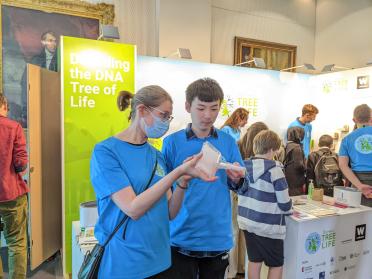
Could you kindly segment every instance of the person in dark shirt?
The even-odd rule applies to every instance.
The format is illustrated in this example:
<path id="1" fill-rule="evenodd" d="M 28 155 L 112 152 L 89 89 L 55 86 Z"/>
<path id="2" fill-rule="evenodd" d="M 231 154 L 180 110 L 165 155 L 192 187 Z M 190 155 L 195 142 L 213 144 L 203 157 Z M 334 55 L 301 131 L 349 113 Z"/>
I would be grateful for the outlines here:
<path id="1" fill-rule="evenodd" d="M 345 185 L 342 179 L 342 175 L 341 171 L 338 167 L 338 157 L 331 149 L 333 145 L 333 138 L 329 135 L 322 135 L 319 139 L 318 147 L 319 145 L 319 150 L 315 151 L 310 154 L 306 164 L 306 183 L 308 187 L 311 179 L 314 182 L 315 186 L 324 188 L 324 194 L 329 196 L 333 196 L 333 187 L 338 186 Z M 329 163 L 333 163 L 337 167 L 338 171 L 336 169 L 333 177 L 332 175 L 332 182 L 326 185 L 320 185 L 322 182 L 317 180 L 316 169 L 320 170 L 321 168 L 319 161 L 323 156 L 325 160 L 325 156 L 329 157 Z M 334 185 L 328 185 L 332 183 Z"/>
<path id="2" fill-rule="evenodd" d="M 52 71 L 58 71 L 57 56 L 57 38 L 54 32 L 50 31 L 46 31 L 48 32 L 43 33 L 41 37 L 41 43 L 43 47 L 42 51 L 37 55 L 33 57 L 30 63 Z"/>
<path id="3" fill-rule="evenodd" d="M 55 33 L 51 31 L 47 31 L 41 35 L 41 44 L 43 48 L 40 53 L 32 57 L 31 61 L 25 61 L 27 63 L 39 66 L 48 70 L 58 72 L 57 45 L 57 37 Z M 21 98 L 22 110 L 20 118 L 22 122 L 22 126 L 25 127 L 27 126 L 27 105 L 28 107 L 27 100 L 28 95 L 27 76 L 27 66 L 26 66 L 22 75 L 21 82 L 22 94 Z"/>
<path id="4" fill-rule="evenodd" d="M 300 127 L 292 127 L 287 130 L 287 137 L 288 141 L 285 150 L 284 169 L 285 167 L 285 176 L 289 186 L 289 195 L 292 196 L 300 195 L 305 193 L 305 158 L 303 148 L 301 143 L 304 137 L 304 129 Z"/>

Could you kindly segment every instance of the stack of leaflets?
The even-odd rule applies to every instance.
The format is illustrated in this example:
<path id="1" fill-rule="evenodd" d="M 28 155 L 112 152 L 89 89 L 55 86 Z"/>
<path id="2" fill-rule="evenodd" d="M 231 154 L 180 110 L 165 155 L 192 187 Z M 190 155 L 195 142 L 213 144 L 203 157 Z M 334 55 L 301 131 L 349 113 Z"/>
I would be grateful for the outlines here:
<path id="1" fill-rule="evenodd" d="M 93 246 L 98 242 L 94 235 L 94 227 L 89 227 L 87 228 L 81 228 L 81 231 L 79 236 L 78 237 L 78 244 L 81 246 L 88 246 L 93 245 Z"/>

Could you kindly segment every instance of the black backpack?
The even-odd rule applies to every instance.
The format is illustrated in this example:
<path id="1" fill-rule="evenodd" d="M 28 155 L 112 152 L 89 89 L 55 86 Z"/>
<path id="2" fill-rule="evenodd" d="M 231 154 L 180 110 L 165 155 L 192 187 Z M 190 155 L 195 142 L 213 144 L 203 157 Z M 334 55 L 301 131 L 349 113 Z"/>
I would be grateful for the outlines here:
<path id="1" fill-rule="evenodd" d="M 315 182 L 316 186 L 321 187 L 329 187 L 338 186 L 342 185 L 342 173 L 339 167 L 338 163 L 338 159 L 336 155 L 330 151 L 324 153 L 320 153 L 320 157 L 314 168 L 315 178 Z"/>

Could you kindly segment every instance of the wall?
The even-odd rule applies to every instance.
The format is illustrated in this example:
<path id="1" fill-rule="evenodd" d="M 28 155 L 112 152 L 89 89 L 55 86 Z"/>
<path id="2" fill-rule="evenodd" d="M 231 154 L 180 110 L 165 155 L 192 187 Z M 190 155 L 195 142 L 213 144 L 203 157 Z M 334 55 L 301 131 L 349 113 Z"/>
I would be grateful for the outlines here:
<path id="1" fill-rule="evenodd" d="M 158 56 L 159 49 L 158 48 L 158 10 L 159 0 L 114 0 L 115 10 L 115 20 L 114 24 L 118 27 L 120 35 L 119 43 L 133 44 L 137 45 L 137 52 L 141 55 Z"/>
<path id="2" fill-rule="evenodd" d="M 115 4 L 115 23 L 119 28 L 121 38 L 118 42 L 136 44 L 140 55 L 161 56 L 167 56 L 174 52 L 180 47 L 190 48 L 193 60 L 231 65 L 233 61 L 234 49 L 234 37 L 237 36 L 270 41 L 298 46 L 297 53 L 297 64 L 314 62 L 315 34 L 315 0 L 291 0 L 287 1 L 265 0 L 159 0 L 108 0 L 103 2 Z M 98 0 L 87 0 L 92 3 Z"/>
<path id="3" fill-rule="evenodd" d="M 210 39 L 211 21 L 211 0 L 190 0 L 186 1 L 182 0 L 160 0 L 159 25 L 159 56 L 167 56 L 173 52 L 175 52 L 177 48 L 189 48 L 194 61 L 195 60 L 209 62 L 210 60 L 210 49 L 211 43 Z"/>
<path id="4" fill-rule="evenodd" d="M 365 66 L 366 62 L 372 60 L 372 37 L 367 33 L 371 25 L 372 11 L 372 2 L 369 0 L 318 0 L 316 11 L 316 25 L 315 64 L 321 66 L 335 63 L 340 66 L 351 67 L 361 67 Z"/>
<path id="5" fill-rule="evenodd" d="M 271 0 L 191 0 L 187 1 L 179 0 L 86 0 L 90 2 L 103 2 L 115 4 L 116 19 L 115 23 L 119 28 L 121 36 L 120 42 L 136 44 L 140 55 L 167 56 L 179 47 L 186 47 L 191 49 L 194 60 L 232 65 L 233 61 L 234 50 L 233 41 L 235 36 L 271 41 L 298 46 L 297 59 L 297 64 L 308 63 L 313 63 L 320 69 L 326 64 L 335 63 L 340 66 L 354 67 L 363 67 L 367 61 L 372 60 L 372 37 L 364 35 L 363 30 L 367 31 L 372 19 L 372 5 L 371 0 L 290 0 L 283 1 Z"/>
<path id="6" fill-rule="evenodd" d="M 210 62 L 210 48 L 211 44 L 210 40 L 211 20 L 211 0 L 191 0 L 187 1 L 179 0 L 113 0 L 115 7 L 115 25 L 118 26 L 121 38 L 117 42 L 133 44 L 137 45 L 138 54 L 152 56 L 168 56 L 179 48 L 189 48 L 194 60 Z M 171 58 L 178 58 L 174 56 Z"/>
<path id="7" fill-rule="evenodd" d="M 94 4 L 104 3 L 115 5 L 115 13 L 114 26 L 118 26 L 120 37 L 120 39 L 116 42 L 128 44 L 133 44 L 137 46 L 137 53 L 141 55 L 158 56 L 158 12 L 159 0 L 83 0 L 86 2 Z"/>
<path id="8" fill-rule="evenodd" d="M 234 37 L 237 36 L 281 43 L 293 45 L 297 45 L 297 64 L 301 64 L 304 62 L 313 63 L 314 59 L 315 29 L 315 0 L 290 0 L 286 1 L 268 0 L 212 0 L 212 7 L 211 55 L 211 62 L 216 63 L 233 65 L 234 43 Z"/>
<path id="9" fill-rule="evenodd" d="M 158 84 L 170 93 L 173 99 L 173 114 L 175 118 L 171 123 L 170 133 L 185 127 L 190 120 L 190 115 L 184 110 L 185 98 L 185 88 L 193 81 L 199 78 L 207 76 L 217 80 L 224 91 L 225 101 L 222 105 L 219 116 L 214 126 L 220 127 L 231 113 L 238 107 L 243 107 L 250 110 L 249 125 L 257 121 L 263 121 L 283 138 L 288 125 L 301 114 L 301 110 L 304 104 L 311 103 L 318 107 L 320 112 L 313 124 L 312 136 L 316 143 L 321 135 L 326 134 L 334 135 L 337 131 L 341 138 L 346 134 L 341 132 L 346 124 L 350 130 L 354 129 L 352 118 L 354 107 L 363 103 L 371 104 L 372 100 L 372 87 L 358 90 L 356 84 L 358 76 L 372 75 L 372 67 L 319 75 L 301 74 L 213 64 L 190 61 L 147 57 L 138 57 L 138 63 L 136 81 L 137 88 L 152 84 Z M 337 150 L 340 142 L 335 142 Z"/>
<path id="10" fill-rule="evenodd" d="M 314 101 L 314 87 L 311 81 L 312 75 L 286 73 L 275 71 L 206 63 L 183 60 L 168 59 L 140 56 L 137 61 L 136 87 L 138 88 L 155 83 L 161 86 L 172 95 L 173 103 L 173 111 L 174 119 L 171 123 L 170 133 L 184 128 L 187 123 L 191 121 L 189 114 L 185 110 L 185 89 L 192 82 L 203 77 L 209 77 L 218 81 L 224 92 L 224 102 L 215 125 L 220 127 L 237 107 L 244 107 L 250 111 L 249 124 L 258 121 L 263 121 L 282 136 L 289 125 L 299 114 L 303 104 Z M 290 99 L 291 105 L 287 106 Z"/>

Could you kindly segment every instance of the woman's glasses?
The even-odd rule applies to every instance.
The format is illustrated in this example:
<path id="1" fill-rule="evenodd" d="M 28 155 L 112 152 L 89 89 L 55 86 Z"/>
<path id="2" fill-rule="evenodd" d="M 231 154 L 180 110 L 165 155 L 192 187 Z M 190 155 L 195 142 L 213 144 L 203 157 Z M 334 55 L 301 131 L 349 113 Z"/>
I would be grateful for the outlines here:
<path id="1" fill-rule="evenodd" d="M 164 112 L 161 110 L 151 106 L 146 106 L 149 108 L 155 110 L 159 112 L 162 120 L 170 122 L 171 121 L 175 118 L 170 114 L 166 112 Z"/>

